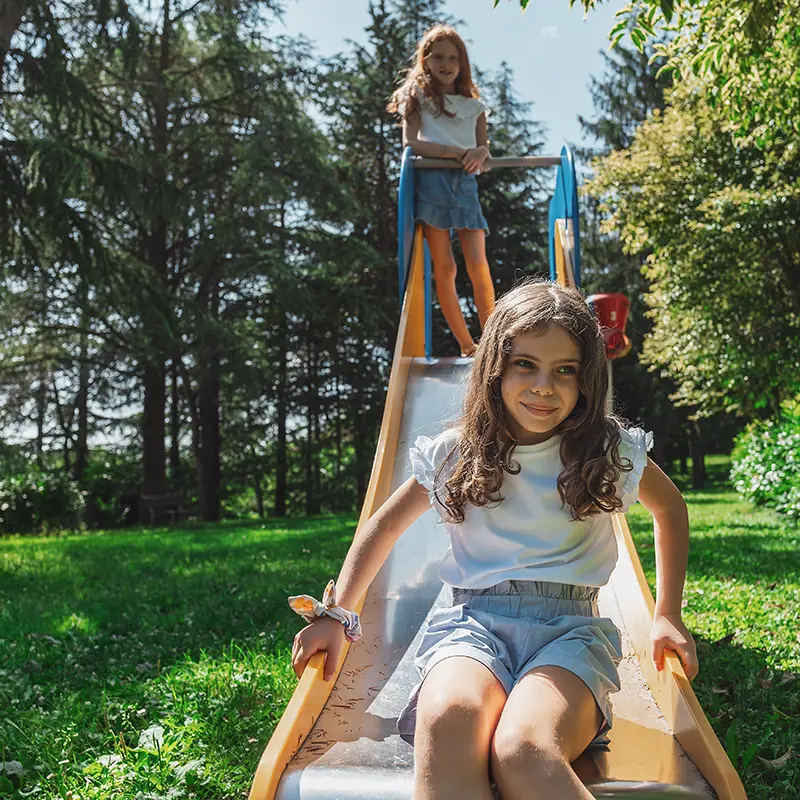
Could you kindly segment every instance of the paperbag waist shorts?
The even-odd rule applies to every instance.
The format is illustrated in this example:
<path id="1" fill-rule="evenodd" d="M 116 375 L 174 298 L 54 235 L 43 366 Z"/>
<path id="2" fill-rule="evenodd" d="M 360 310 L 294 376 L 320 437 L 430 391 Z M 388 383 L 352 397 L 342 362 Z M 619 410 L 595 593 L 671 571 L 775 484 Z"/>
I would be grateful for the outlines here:
<path id="1" fill-rule="evenodd" d="M 559 666 L 578 676 L 591 689 L 605 720 L 592 744 L 608 744 L 606 733 L 612 726 L 612 712 L 609 696 L 620 688 L 617 666 L 622 657 L 620 634 L 612 619 L 598 616 L 597 601 L 598 589 L 593 587 L 538 581 L 522 581 L 510 580 L 485 589 L 453 588 L 453 605 L 433 610 L 414 661 L 421 676 L 398 720 L 400 737 L 413 745 L 418 694 L 426 675 L 440 661 L 457 656 L 469 657 L 485 665 L 501 683 L 508 694 L 526 673 L 541 666 Z"/>

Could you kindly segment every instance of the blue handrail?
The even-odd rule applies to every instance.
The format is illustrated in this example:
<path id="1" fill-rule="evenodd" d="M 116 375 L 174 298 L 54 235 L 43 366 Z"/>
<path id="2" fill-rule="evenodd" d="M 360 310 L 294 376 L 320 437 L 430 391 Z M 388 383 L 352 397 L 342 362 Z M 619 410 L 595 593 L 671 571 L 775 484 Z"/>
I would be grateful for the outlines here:
<path id="1" fill-rule="evenodd" d="M 577 179 L 573 154 L 569 147 L 564 146 L 560 153 L 561 162 L 557 170 L 555 190 L 550 202 L 548 213 L 550 278 L 556 281 L 555 248 L 555 225 L 557 219 L 566 219 L 571 221 L 574 240 L 573 263 L 574 276 L 577 288 L 581 286 L 581 259 L 579 209 L 577 187 Z"/>
<path id="2" fill-rule="evenodd" d="M 400 305 L 402 309 L 413 244 L 415 223 L 414 212 L 414 158 L 412 148 L 405 147 L 401 164 L 398 204 L 398 285 Z M 425 354 L 428 359 L 432 357 L 432 308 L 433 304 L 432 291 L 431 259 L 427 244 L 425 243 L 424 260 Z"/>
<path id="3" fill-rule="evenodd" d="M 413 152 L 410 147 L 405 147 L 402 157 L 398 201 L 398 277 L 399 301 L 402 309 L 405 289 L 405 284 L 410 264 L 410 259 L 414 233 L 414 173 Z"/>

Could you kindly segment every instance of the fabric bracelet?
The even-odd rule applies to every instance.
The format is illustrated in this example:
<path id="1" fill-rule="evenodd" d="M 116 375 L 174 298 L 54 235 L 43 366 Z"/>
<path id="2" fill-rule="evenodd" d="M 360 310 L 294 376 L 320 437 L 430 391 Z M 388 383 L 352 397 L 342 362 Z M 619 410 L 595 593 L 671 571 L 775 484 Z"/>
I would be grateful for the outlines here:
<path id="1" fill-rule="evenodd" d="M 321 603 L 309 595 L 292 596 L 287 599 L 291 608 L 307 622 L 310 623 L 322 616 L 328 616 L 341 622 L 345 629 L 345 636 L 348 641 L 354 642 L 362 637 L 360 618 L 358 614 L 336 605 L 336 589 L 334 581 L 330 580 L 325 589 Z"/>

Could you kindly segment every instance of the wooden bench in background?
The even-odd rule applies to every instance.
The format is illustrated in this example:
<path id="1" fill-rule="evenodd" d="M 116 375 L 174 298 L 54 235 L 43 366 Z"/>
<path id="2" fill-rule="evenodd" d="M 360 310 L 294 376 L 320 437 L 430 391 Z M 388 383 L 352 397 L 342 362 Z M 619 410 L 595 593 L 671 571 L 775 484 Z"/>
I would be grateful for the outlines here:
<path id="1" fill-rule="evenodd" d="M 177 492 L 172 494 L 150 495 L 140 495 L 141 509 L 141 521 L 149 520 L 149 525 L 153 526 L 158 519 L 166 519 L 171 526 L 181 519 L 189 516 L 194 513 L 193 509 L 185 505 L 183 496 Z"/>

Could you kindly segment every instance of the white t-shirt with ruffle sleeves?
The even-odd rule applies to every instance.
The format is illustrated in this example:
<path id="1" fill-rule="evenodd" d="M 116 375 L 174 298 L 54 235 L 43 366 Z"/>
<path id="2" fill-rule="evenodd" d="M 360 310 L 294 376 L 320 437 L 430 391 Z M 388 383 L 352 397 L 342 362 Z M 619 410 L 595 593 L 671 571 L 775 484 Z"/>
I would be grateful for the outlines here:
<path id="1" fill-rule="evenodd" d="M 434 438 L 420 436 L 410 450 L 411 469 L 418 483 L 428 490 L 431 504 L 445 525 L 450 538 L 450 546 L 439 568 L 440 579 L 451 586 L 467 588 L 485 588 L 506 580 L 535 580 L 601 587 L 607 583 L 617 560 L 617 545 L 609 513 L 602 513 L 578 522 L 571 520 L 568 508 L 562 507 L 556 480 L 563 468 L 560 456 L 561 436 L 555 436 L 543 443 L 517 446 L 512 457 L 521 467 L 518 475 L 505 474 L 501 492 L 505 500 L 491 507 L 465 506 L 465 521 L 458 524 L 447 521 L 444 484 L 455 465 L 455 453 L 439 475 L 439 468 L 458 441 L 458 430 L 449 429 Z M 647 462 L 647 451 L 652 445 L 652 435 L 638 428 L 621 429 L 620 456 L 631 460 L 634 469 L 620 474 L 616 492 L 623 504 L 620 511 L 625 513 L 638 498 L 640 480 Z"/>
<path id="2" fill-rule="evenodd" d="M 483 102 L 479 99 L 450 94 L 444 95 L 444 108 L 447 113 L 438 114 L 438 109 L 435 101 L 427 97 L 419 87 L 413 88 L 419 100 L 420 131 L 418 136 L 421 141 L 447 146 L 453 146 L 468 149 L 477 147 L 476 129 L 478 117 L 484 112 L 489 117 L 489 111 Z M 400 113 L 404 114 L 404 106 L 401 104 Z"/>

